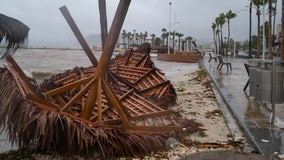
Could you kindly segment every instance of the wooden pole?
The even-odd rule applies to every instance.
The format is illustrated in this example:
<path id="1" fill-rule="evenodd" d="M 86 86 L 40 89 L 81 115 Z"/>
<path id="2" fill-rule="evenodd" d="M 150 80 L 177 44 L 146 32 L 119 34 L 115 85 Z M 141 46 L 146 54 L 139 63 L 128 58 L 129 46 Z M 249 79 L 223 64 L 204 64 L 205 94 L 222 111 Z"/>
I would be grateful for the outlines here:
<path id="1" fill-rule="evenodd" d="M 280 53 L 281 59 L 282 60 L 284 60 L 284 44 L 283 46 L 284 42 L 284 0 L 282 0 L 282 7 L 281 22 L 281 44 L 280 42 L 281 49 L 280 47 L 281 51 L 281 55 Z"/>
<path id="2" fill-rule="evenodd" d="M 105 0 L 98 0 L 99 6 L 100 17 L 101 31 L 101 36 L 102 50 L 104 47 L 105 41 L 107 37 L 108 33 L 107 28 L 107 17 L 106 8 L 106 4 Z"/>
<path id="3" fill-rule="evenodd" d="M 82 47 L 86 53 L 88 57 L 95 68 L 97 66 L 98 62 L 92 51 L 88 45 L 86 41 L 80 31 L 72 17 L 68 10 L 66 6 L 63 6 L 59 8 L 65 19 L 69 25 L 77 39 Z"/>
<path id="4" fill-rule="evenodd" d="M 101 97 L 97 97 L 102 95 L 101 94 L 101 88 L 102 90 L 107 89 L 106 93 L 105 93 L 108 98 L 109 96 L 109 100 L 118 110 L 122 119 L 124 126 L 128 126 L 128 121 L 126 115 L 123 113 L 128 112 L 121 108 L 122 105 L 112 92 L 109 90 L 111 90 L 107 84 L 102 85 L 98 85 L 98 84 L 102 84 L 101 81 L 104 81 L 105 76 L 108 70 L 108 66 L 112 57 L 115 45 L 119 35 L 124 21 L 130 4 L 131 0 L 120 0 L 120 2 L 118 6 L 110 29 L 109 34 L 106 39 L 103 50 L 100 60 L 96 69 L 95 76 L 94 76 L 96 80 L 100 81 L 95 84 L 91 86 L 86 100 L 86 103 L 81 113 L 81 117 L 87 119 L 91 118 L 91 113 L 96 105 L 96 104 L 101 105 Z M 96 114 L 102 114 L 102 110 L 101 106 L 99 106 L 98 107 L 98 113 Z M 98 123 L 102 122 L 101 121 L 101 115 L 98 115 Z M 96 92 L 98 90 L 100 90 L 100 91 Z"/>
<path id="5" fill-rule="evenodd" d="M 116 43 L 122 27 L 124 21 L 130 4 L 131 0 L 120 0 L 120 2 L 117 9 L 108 35 L 104 46 L 102 54 L 97 67 L 96 74 L 95 72 L 96 77 L 104 77 L 107 71 L 109 63 L 111 59 Z"/>

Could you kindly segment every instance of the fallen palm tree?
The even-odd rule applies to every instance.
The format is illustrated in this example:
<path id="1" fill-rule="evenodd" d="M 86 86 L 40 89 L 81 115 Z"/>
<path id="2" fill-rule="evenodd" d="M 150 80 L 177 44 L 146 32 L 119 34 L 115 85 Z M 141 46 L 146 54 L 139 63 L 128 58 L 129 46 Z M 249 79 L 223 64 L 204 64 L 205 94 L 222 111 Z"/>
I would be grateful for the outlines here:
<path id="1" fill-rule="evenodd" d="M 183 130 L 195 132 L 194 131 L 200 129 L 191 121 L 177 119 L 173 111 L 165 108 L 166 104 L 175 103 L 176 97 L 175 91 L 170 83 L 160 71 L 155 67 L 150 59 L 149 53 L 142 51 L 140 53 L 130 52 L 118 56 L 112 60 L 111 59 L 114 47 L 126 15 L 130 0 L 121 0 L 117 9 L 113 23 L 105 42 L 102 55 L 99 62 L 93 56 L 90 49 L 83 43 L 85 50 L 93 65 L 93 66 L 85 68 L 76 68 L 54 76 L 40 84 L 25 75 L 21 69 L 11 56 L 6 56 L 7 68 L 0 68 L 0 88 L 2 92 L 0 94 L 1 104 L 0 115 L 0 127 L 7 130 L 10 142 L 18 144 L 19 151 L 26 152 L 34 150 L 45 151 L 55 151 L 60 153 L 81 154 L 93 155 L 96 154 L 103 158 L 115 156 L 133 156 L 138 157 L 166 147 L 166 139 L 175 132 L 179 132 Z M 61 9 L 62 13 L 67 13 L 67 8 L 63 7 Z"/>

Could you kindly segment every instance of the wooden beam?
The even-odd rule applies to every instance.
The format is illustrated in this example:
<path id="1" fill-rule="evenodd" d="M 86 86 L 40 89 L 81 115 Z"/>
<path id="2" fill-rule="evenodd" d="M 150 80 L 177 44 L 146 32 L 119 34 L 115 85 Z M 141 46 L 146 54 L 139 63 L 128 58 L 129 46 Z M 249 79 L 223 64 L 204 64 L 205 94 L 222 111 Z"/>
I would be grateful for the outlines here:
<path id="1" fill-rule="evenodd" d="M 104 48 L 105 41 L 107 37 L 108 33 L 107 28 L 107 20 L 106 5 L 106 1 L 104 0 L 98 0 L 99 8 L 100 16 L 101 32 L 101 36 L 102 48 Z"/>
<path id="2" fill-rule="evenodd" d="M 76 87 L 80 87 L 79 86 L 84 84 L 88 82 L 93 78 L 95 77 L 89 77 L 85 79 L 84 79 L 68 84 L 61 87 L 59 87 L 55 89 L 45 92 L 44 95 L 48 97 L 53 96 L 59 94 L 68 90 L 70 90 Z"/>
<path id="3" fill-rule="evenodd" d="M 92 51 L 88 45 L 86 41 L 80 31 L 72 17 L 68 10 L 66 6 L 63 6 L 59 8 L 65 19 L 69 25 L 77 39 L 86 53 L 87 55 L 94 67 L 97 66 L 98 62 Z"/>

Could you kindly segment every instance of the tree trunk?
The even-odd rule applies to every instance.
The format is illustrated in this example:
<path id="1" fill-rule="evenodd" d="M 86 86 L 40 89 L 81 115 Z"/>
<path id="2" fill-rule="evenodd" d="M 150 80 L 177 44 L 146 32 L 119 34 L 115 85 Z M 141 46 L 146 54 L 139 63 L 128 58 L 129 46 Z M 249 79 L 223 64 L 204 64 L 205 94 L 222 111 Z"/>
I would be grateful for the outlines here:
<path id="1" fill-rule="evenodd" d="M 222 29 L 223 27 L 221 25 L 220 30 L 221 38 L 220 51 L 221 54 L 224 55 L 224 49 L 223 46 L 224 48 L 223 43 L 223 38 Z"/>
<path id="2" fill-rule="evenodd" d="M 228 50 L 230 47 L 229 48 L 230 36 L 230 22 L 228 19 L 228 33 L 227 42 L 227 46 L 226 55 L 228 55 Z M 234 50 L 234 52 L 235 52 L 235 51 Z"/>

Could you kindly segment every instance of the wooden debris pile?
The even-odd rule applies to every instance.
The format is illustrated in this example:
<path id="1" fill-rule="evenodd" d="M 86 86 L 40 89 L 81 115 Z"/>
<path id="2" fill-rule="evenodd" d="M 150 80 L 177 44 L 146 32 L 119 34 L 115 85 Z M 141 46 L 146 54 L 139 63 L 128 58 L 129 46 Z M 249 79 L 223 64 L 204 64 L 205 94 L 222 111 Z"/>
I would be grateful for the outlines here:
<path id="1" fill-rule="evenodd" d="M 11 56 L 6 57 L 8 68 L 1 68 L 0 79 L 2 92 L 0 94 L 1 103 L 0 118 L 1 128 L 6 128 L 11 142 L 16 142 L 19 146 L 19 150 L 26 151 L 39 147 L 43 150 L 62 152 L 91 154 L 98 153 L 101 157 L 118 156 L 139 156 L 147 154 L 165 147 L 165 142 L 169 134 L 176 131 L 180 131 L 184 128 L 195 131 L 192 127 L 192 121 L 180 120 L 176 118 L 174 112 L 163 105 L 167 106 L 169 100 L 173 105 L 176 99 L 176 95 L 173 87 L 161 72 L 154 65 L 149 56 L 133 52 L 121 54 L 112 60 L 106 75 L 106 80 L 101 83 L 107 83 L 109 87 L 96 93 L 101 95 L 101 100 L 95 103 L 90 115 L 86 118 L 82 116 L 83 110 L 87 103 L 89 96 L 99 96 L 97 95 L 90 95 L 91 91 L 91 84 L 94 83 L 95 67 L 82 68 L 78 67 L 56 75 L 38 85 L 34 80 L 27 77 Z M 109 96 L 107 92 L 114 93 L 114 97 Z M 140 63 L 145 59 L 144 63 Z"/>
<path id="2" fill-rule="evenodd" d="M 166 140 L 169 135 L 173 136 L 172 132 L 196 130 L 192 121 L 182 120 L 177 119 L 173 111 L 166 108 L 171 104 L 175 104 L 176 95 L 172 85 L 154 65 L 150 58 L 149 53 L 151 49 L 148 47 L 140 49 L 140 53 L 130 52 L 122 54 L 111 60 L 112 55 L 131 0 L 120 0 L 115 16 L 108 35 L 104 37 L 104 45 L 99 63 L 95 58 L 90 48 L 88 47 L 65 6 L 60 9 L 76 36 L 93 65 L 87 68 L 76 68 L 54 76 L 40 84 L 25 75 L 23 71 L 10 55 L 6 56 L 7 68 L 0 68 L 0 128 L 7 131 L 10 142 L 18 144 L 19 150 L 25 153 L 32 150 L 43 151 L 55 151 L 59 153 L 98 155 L 103 159 L 115 156 L 142 156 L 158 150 L 164 148 Z"/>

